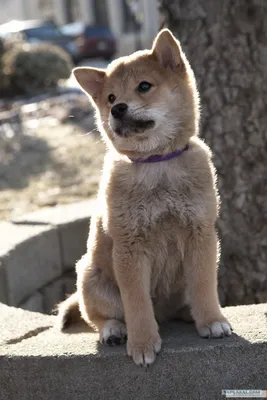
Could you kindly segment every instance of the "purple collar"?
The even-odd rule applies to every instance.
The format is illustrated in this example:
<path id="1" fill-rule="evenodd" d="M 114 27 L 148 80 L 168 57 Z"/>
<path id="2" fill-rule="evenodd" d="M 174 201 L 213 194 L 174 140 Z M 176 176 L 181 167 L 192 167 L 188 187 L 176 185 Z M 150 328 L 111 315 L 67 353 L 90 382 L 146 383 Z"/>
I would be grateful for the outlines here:
<path id="1" fill-rule="evenodd" d="M 153 155 L 145 159 L 140 158 L 138 159 L 131 159 L 132 162 L 137 163 L 153 163 L 157 162 L 166 161 L 174 158 L 177 157 L 183 153 L 183 152 L 188 150 L 189 148 L 189 144 L 187 144 L 184 148 L 180 149 L 178 149 L 175 151 L 169 154 L 165 155 Z"/>

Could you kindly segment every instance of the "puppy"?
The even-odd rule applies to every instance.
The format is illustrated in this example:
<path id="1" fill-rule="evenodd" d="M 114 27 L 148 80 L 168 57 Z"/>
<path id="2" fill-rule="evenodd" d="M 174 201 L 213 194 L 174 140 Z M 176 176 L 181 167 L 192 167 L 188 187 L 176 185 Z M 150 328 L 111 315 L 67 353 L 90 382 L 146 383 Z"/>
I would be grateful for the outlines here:
<path id="1" fill-rule="evenodd" d="M 214 225 L 218 214 L 218 197 L 216 187 L 216 178 L 209 148 L 198 138 L 199 112 L 199 102 L 194 75 L 179 43 L 168 29 L 164 29 L 157 36 L 151 50 L 138 51 L 130 56 L 113 61 L 106 70 L 90 68 L 75 68 L 74 74 L 81 87 L 88 95 L 95 108 L 98 127 L 108 146 L 98 195 L 97 208 L 91 222 L 87 252 L 77 264 L 77 292 L 59 307 L 59 320 L 62 328 L 77 317 L 78 312 L 87 323 L 98 328 L 101 343 L 118 344 L 127 341 L 127 351 L 137 365 L 147 365 L 153 363 L 162 346 L 157 323 L 176 318 L 193 319 L 201 337 L 222 337 L 231 335 L 231 326 L 221 313 L 217 291 L 217 264 L 219 256 L 218 242 Z"/>

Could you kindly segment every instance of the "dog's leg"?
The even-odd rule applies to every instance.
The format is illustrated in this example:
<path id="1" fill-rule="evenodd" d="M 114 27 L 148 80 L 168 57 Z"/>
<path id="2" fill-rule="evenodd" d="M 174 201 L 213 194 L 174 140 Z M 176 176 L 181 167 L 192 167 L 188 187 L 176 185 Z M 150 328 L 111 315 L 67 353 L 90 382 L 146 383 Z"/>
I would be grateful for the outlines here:
<path id="1" fill-rule="evenodd" d="M 67 328 L 74 323 L 82 319 L 90 326 L 95 327 L 99 333 L 99 339 L 101 343 L 111 345 L 116 345 L 125 343 L 127 338 L 127 333 L 125 324 L 123 321 L 124 319 L 122 303 L 118 291 L 111 283 L 105 282 L 96 282 L 95 278 L 91 281 L 89 276 L 84 276 L 85 281 L 81 285 L 77 285 L 79 290 L 58 306 L 58 316 L 56 326 L 62 330 Z M 103 292 L 103 298 L 98 294 Z"/>
<path id="2" fill-rule="evenodd" d="M 84 256 L 78 263 L 76 268 L 77 272 L 77 290 L 79 301 L 79 306 L 82 318 L 90 325 L 96 327 L 99 333 L 99 339 L 102 344 L 115 345 L 125 343 L 127 335 L 126 327 L 124 321 L 124 313 L 120 294 L 117 285 L 112 279 L 108 278 L 103 270 L 93 265 L 90 265 L 90 256 Z"/>
<path id="3" fill-rule="evenodd" d="M 119 344 L 125 342 L 126 336 L 126 327 L 124 323 L 124 313 L 120 294 L 114 276 L 112 269 L 112 240 L 104 231 L 101 218 L 96 216 L 92 218 L 89 238 L 88 243 L 88 252 L 80 259 L 76 265 L 77 279 L 77 292 L 59 306 L 59 312 L 58 323 L 62 329 L 74 321 L 74 317 L 82 317 L 87 324 L 96 328 L 99 332 L 100 338 L 100 342 L 110 344 Z"/>
<path id="4" fill-rule="evenodd" d="M 127 350 L 128 354 L 132 357 L 135 363 L 139 365 L 148 365 L 154 362 L 156 355 L 161 349 L 161 339 L 158 332 L 158 326 L 154 314 L 152 302 L 150 295 L 150 261 L 141 250 L 132 246 L 130 252 L 128 243 L 124 245 L 114 243 L 113 258 L 115 274 L 119 287 L 123 303 L 127 328 L 128 333 Z"/>
<path id="5" fill-rule="evenodd" d="M 215 231 L 213 227 L 199 227 L 191 236 L 188 240 L 187 248 L 184 261 L 185 273 L 191 311 L 197 329 L 201 337 L 222 337 L 231 335 L 231 327 L 229 323 L 223 315 L 220 308 L 217 290 L 217 239 Z"/>

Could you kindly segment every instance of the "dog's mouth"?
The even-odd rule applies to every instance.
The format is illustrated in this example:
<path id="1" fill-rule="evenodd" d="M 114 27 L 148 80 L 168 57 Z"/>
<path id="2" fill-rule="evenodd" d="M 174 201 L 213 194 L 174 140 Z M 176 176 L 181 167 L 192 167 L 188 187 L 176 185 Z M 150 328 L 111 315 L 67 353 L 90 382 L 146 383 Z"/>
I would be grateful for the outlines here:
<path id="1" fill-rule="evenodd" d="M 118 136 L 124 137 L 128 137 L 135 134 L 142 133 L 152 128 L 155 124 L 156 123 L 152 120 L 145 120 L 129 118 L 124 118 L 123 120 L 117 121 L 113 130 Z"/>

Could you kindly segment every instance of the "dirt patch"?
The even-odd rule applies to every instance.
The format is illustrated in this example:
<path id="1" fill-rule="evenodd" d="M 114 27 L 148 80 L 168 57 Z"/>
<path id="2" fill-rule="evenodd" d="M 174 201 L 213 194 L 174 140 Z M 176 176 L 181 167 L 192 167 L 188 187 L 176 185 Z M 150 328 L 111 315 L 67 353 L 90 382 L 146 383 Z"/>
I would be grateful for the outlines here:
<path id="1" fill-rule="evenodd" d="M 61 112 L 60 117 L 34 118 L 33 115 L 22 123 L 18 132 L 11 131 L 6 124 L 1 132 L 0 139 L 0 219 L 11 219 L 44 206 L 54 206 L 82 200 L 95 196 L 101 171 L 105 146 L 100 137 L 99 133 L 95 130 L 92 112 L 88 107 L 80 119 L 65 110 Z M 48 115 L 53 114 L 48 111 Z"/>

